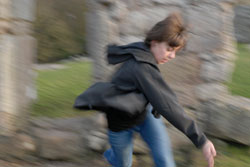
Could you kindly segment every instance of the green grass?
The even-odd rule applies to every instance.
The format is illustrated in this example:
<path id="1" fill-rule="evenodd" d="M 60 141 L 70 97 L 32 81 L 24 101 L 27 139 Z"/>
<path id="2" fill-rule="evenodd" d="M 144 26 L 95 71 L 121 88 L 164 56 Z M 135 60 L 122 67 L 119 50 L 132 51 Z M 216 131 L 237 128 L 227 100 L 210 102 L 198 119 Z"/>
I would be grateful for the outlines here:
<path id="1" fill-rule="evenodd" d="M 68 117 L 80 115 L 85 114 L 90 112 L 81 112 L 72 108 L 75 98 L 86 89 L 90 85 L 91 79 L 91 63 L 87 62 L 70 62 L 70 63 L 63 64 L 67 67 L 65 69 L 49 70 L 44 70 L 38 71 L 38 77 L 36 83 L 38 94 L 38 98 L 32 106 L 31 116 L 35 116 L 58 117 Z"/>
<path id="2" fill-rule="evenodd" d="M 215 149 L 216 147 L 217 154 L 215 158 L 215 167 L 250 167 L 250 147 L 245 146 L 238 144 L 228 143 L 227 145 L 221 146 L 215 144 Z M 200 150 L 194 149 L 192 153 L 191 160 L 190 160 L 193 167 L 203 167 L 207 166 L 207 162 L 203 156 L 202 151 Z"/>
<path id="3" fill-rule="evenodd" d="M 216 157 L 215 166 L 220 167 L 250 167 L 250 148 L 245 146 L 233 145 L 229 145 L 226 149 L 223 150 L 219 150 L 222 152 Z"/>
<path id="4" fill-rule="evenodd" d="M 238 50 L 237 59 L 235 63 L 235 67 L 232 78 L 232 82 L 228 84 L 229 89 L 232 93 L 234 95 L 238 95 L 250 98 L 250 48 L 248 47 L 244 44 L 238 44 Z"/>

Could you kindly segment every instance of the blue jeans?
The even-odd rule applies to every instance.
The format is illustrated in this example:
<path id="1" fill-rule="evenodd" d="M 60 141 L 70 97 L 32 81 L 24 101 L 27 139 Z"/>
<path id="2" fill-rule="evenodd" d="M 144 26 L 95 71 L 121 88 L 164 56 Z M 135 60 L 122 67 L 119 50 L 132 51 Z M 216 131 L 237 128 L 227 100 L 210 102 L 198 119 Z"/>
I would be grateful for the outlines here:
<path id="1" fill-rule="evenodd" d="M 112 147 L 104 152 L 104 156 L 111 165 L 115 167 L 132 167 L 133 142 L 133 133 L 136 132 L 140 133 L 140 134 L 143 139 L 147 144 L 151 151 L 152 156 L 156 167 L 175 167 L 175 164 L 172 153 L 170 141 L 164 124 L 161 118 L 157 120 L 151 113 L 151 108 L 147 108 L 147 114 L 146 118 L 143 123 L 130 129 L 118 132 L 114 132 L 109 130 L 108 134 L 109 138 L 109 142 Z"/>

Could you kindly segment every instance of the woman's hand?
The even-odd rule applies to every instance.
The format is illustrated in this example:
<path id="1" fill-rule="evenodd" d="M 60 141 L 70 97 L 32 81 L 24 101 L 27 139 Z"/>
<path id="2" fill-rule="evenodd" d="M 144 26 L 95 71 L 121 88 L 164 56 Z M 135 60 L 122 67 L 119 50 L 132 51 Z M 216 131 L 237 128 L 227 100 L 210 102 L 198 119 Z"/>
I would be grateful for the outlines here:
<path id="1" fill-rule="evenodd" d="M 208 163 L 208 167 L 214 167 L 214 158 L 216 155 L 216 151 L 213 144 L 210 140 L 209 141 L 208 139 L 202 148 L 203 154 L 205 157 Z"/>

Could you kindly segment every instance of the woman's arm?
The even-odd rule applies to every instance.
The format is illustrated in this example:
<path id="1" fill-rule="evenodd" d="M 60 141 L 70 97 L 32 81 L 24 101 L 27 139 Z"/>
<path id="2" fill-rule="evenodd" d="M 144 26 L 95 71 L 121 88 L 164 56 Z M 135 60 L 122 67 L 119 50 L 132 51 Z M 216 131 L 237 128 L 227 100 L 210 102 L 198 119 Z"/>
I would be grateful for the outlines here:
<path id="1" fill-rule="evenodd" d="M 146 97 L 152 105 L 156 111 L 169 121 L 173 125 L 178 129 L 184 133 L 194 144 L 197 148 L 201 148 L 205 143 L 207 139 L 203 132 L 199 129 L 193 119 L 186 114 L 183 109 L 178 102 L 175 94 L 174 93 L 165 82 L 162 77 L 158 69 L 151 65 L 150 64 L 137 62 L 137 64 L 135 64 L 133 69 L 134 81 L 138 88 Z"/>

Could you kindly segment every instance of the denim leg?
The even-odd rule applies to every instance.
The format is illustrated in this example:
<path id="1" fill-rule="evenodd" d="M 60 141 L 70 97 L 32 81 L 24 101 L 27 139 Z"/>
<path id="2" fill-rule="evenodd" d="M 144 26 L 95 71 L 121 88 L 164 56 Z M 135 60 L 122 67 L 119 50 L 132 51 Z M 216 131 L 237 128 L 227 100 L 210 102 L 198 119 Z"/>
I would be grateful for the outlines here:
<path id="1" fill-rule="evenodd" d="M 151 113 L 151 111 L 148 111 L 147 116 L 144 122 L 140 125 L 140 130 L 139 132 L 144 140 L 148 145 L 151 150 L 151 151 L 156 167 L 175 167 L 175 163 L 173 158 L 170 141 L 165 126 L 161 118 L 160 119 L 156 119 Z"/>
<path id="2" fill-rule="evenodd" d="M 130 167 L 132 166 L 132 162 L 133 144 L 133 130 L 131 129 L 127 130 L 126 130 L 118 132 L 114 132 L 109 130 L 108 134 L 109 140 L 109 142 L 111 146 L 112 147 L 104 152 L 104 156 L 112 166 L 117 167 Z"/>

